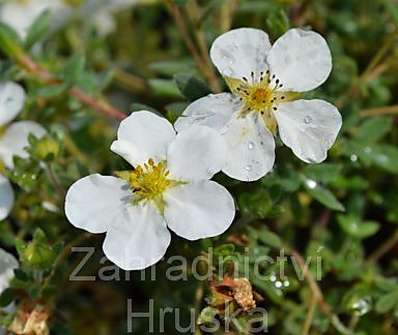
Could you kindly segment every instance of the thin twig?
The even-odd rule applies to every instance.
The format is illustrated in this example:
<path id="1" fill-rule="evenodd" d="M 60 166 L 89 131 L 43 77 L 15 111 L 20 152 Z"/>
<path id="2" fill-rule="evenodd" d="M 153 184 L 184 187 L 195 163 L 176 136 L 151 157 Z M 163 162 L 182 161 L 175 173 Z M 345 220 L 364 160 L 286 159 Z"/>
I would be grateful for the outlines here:
<path id="1" fill-rule="evenodd" d="M 64 188 L 58 178 L 54 171 L 52 166 L 51 163 L 50 163 L 45 166 L 45 170 L 49 179 L 58 193 L 59 199 L 63 199 L 63 198 L 65 194 L 66 193 Z"/>
<path id="2" fill-rule="evenodd" d="M 213 68 L 211 64 L 207 63 L 206 60 L 196 46 L 194 42 L 189 33 L 188 27 L 178 5 L 176 4 L 174 0 L 164 0 L 165 5 L 173 18 L 180 33 L 187 47 L 193 58 L 195 63 L 199 70 L 208 81 L 210 86 L 214 93 L 220 92 L 220 85 L 216 76 Z M 206 53 L 208 52 L 206 49 Z"/>
<path id="3" fill-rule="evenodd" d="M 317 303 L 317 299 L 316 299 L 315 295 L 312 294 L 310 301 L 310 305 L 309 306 L 308 311 L 302 330 L 301 335 L 308 335 L 309 332 L 311 327 Z"/>
<path id="4" fill-rule="evenodd" d="M 357 96 L 359 93 L 359 83 L 365 83 L 375 79 L 388 69 L 388 65 L 385 63 L 380 64 L 390 49 L 393 44 L 395 40 L 395 36 L 393 36 L 384 42 L 383 46 L 379 50 L 373 57 L 366 68 L 362 73 L 341 98 L 336 102 L 336 106 L 339 108 L 343 107 L 351 98 Z"/>
<path id="5" fill-rule="evenodd" d="M 217 93 L 221 92 L 221 86 L 209 55 L 209 50 L 204 31 L 203 31 L 201 22 L 200 18 L 201 16 L 200 9 L 196 1 L 192 1 L 190 8 L 191 8 L 190 15 L 186 16 L 190 17 L 194 27 L 193 31 L 199 47 L 199 51 L 201 55 L 203 61 L 205 65 L 205 68 L 208 73 L 209 82 L 213 92 Z"/>
<path id="6" fill-rule="evenodd" d="M 115 107 L 104 101 L 98 100 L 92 96 L 88 94 L 78 87 L 74 86 L 69 90 L 69 94 L 77 99 L 89 107 L 103 114 L 118 120 L 123 120 L 127 115 Z M 54 76 L 49 72 L 38 64 L 33 61 L 29 56 L 20 52 L 14 55 L 16 62 L 20 65 L 27 71 L 34 75 L 39 79 L 47 84 L 54 85 L 62 82 Z"/>
<path id="7" fill-rule="evenodd" d="M 304 259 L 296 250 L 292 250 L 291 253 L 292 256 L 296 261 L 300 267 L 307 282 L 312 292 L 314 299 L 316 299 L 317 304 L 320 308 L 321 312 L 328 317 L 334 328 L 344 335 L 353 335 L 352 331 L 345 326 L 340 320 L 338 316 L 333 312 L 332 308 L 325 300 L 321 290 L 309 269 Z"/>
<path id="8" fill-rule="evenodd" d="M 394 248 L 394 246 L 398 244 L 398 229 L 393 235 L 378 248 L 368 257 L 368 261 L 371 263 L 375 263 L 378 261 L 393 248 Z"/>
<path id="9" fill-rule="evenodd" d="M 390 106 L 380 107 L 362 110 L 359 114 L 363 117 L 366 117 L 384 115 L 391 115 L 398 114 L 398 105 L 394 105 Z"/>

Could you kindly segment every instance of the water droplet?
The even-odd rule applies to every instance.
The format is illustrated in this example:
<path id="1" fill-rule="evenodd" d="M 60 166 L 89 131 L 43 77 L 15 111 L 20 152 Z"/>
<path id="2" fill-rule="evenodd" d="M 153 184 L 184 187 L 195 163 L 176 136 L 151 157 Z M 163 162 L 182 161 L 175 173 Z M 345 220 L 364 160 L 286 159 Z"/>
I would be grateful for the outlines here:
<path id="1" fill-rule="evenodd" d="M 370 297 L 365 297 L 361 299 L 354 302 L 352 306 L 358 316 L 361 316 L 369 312 L 371 308 L 371 301 Z"/>
<path id="2" fill-rule="evenodd" d="M 350 158 L 352 162 L 356 162 L 358 160 L 358 156 L 354 154 L 353 153 L 350 157 Z"/>
<path id="3" fill-rule="evenodd" d="M 248 143 L 248 148 L 249 150 L 253 150 L 255 146 L 254 142 L 250 141 Z"/>
<path id="4" fill-rule="evenodd" d="M 275 285 L 276 288 L 281 288 L 283 285 L 281 281 L 276 281 L 274 285 Z"/>
<path id="5" fill-rule="evenodd" d="M 304 123 L 306 124 L 310 124 L 312 122 L 312 118 L 310 116 L 306 116 L 304 119 Z"/>
<path id="6" fill-rule="evenodd" d="M 367 147 L 364 149 L 365 153 L 370 154 L 372 152 L 372 148 L 371 147 Z"/>
<path id="7" fill-rule="evenodd" d="M 275 282 L 277 278 L 276 278 L 275 274 L 271 274 L 269 278 L 271 282 Z"/>
<path id="8" fill-rule="evenodd" d="M 308 178 L 305 182 L 307 187 L 311 189 L 313 189 L 317 187 L 317 182 L 313 180 L 309 179 Z"/>
<path id="9" fill-rule="evenodd" d="M 246 167 L 245 165 L 245 170 L 249 172 L 250 171 L 251 171 L 253 167 L 251 166 L 253 165 L 247 165 Z"/>
<path id="10" fill-rule="evenodd" d="M 287 280 L 286 279 L 283 283 L 284 288 L 285 287 L 289 287 L 290 286 L 290 282 Z"/>

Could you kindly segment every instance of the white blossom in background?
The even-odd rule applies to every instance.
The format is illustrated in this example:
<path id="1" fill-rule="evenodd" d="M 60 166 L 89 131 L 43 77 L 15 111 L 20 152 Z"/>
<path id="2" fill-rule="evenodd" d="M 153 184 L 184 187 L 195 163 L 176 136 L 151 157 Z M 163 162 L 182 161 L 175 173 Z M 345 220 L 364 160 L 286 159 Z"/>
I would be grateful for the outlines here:
<path id="1" fill-rule="evenodd" d="M 300 93 L 312 90 L 321 85 L 329 76 L 332 66 L 331 54 L 325 39 L 315 32 L 298 29 L 290 29 L 271 46 L 267 33 L 260 30 L 249 28 L 240 28 L 226 33 L 217 38 L 213 44 L 210 53 L 211 59 L 228 84 L 232 92 L 206 96 L 192 103 L 174 125 L 179 132 L 195 125 L 205 125 L 218 130 L 225 140 L 227 147 L 227 162 L 222 171 L 234 179 L 246 181 L 256 180 L 264 176 L 272 169 L 275 159 L 275 137 L 278 132 L 283 143 L 291 149 L 297 157 L 308 163 L 319 163 L 326 159 L 328 151 L 335 141 L 342 124 L 342 118 L 336 107 L 326 101 L 317 99 L 308 100 L 300 99 Z"/>
<path id="2" fill-rule="evenodd" d="M 0 5 L 0 21 L 12 27 L 19 35 L 22 39 L 26 38 L 29 29 L 34 22 L 44 11 L 51 10 L 53 25 L 58 26 L 64 19 L 71 8 L 62 0 L 10 0 Z"/>
<path id="3" fill-rule="evenodd" d="M 208 127 L 200 126 L 193 127 L 176 135 L 174 128 L 167 120 L 147 111 L 134 113 L 121 122 L 118 132 L 118 139 L 111 145 L 111 150 L 124 158 L 133 166 L 134 170 L 118 174 L 120 178 L 95 174 L 83 178 L 74 183 L 67 192 L 65 204 L 65 212 L 68 219 L 75 227 L 94 233 L 106 233 L 103 248 L 105 255 L 113 262 L 125 270 L 134 270 L 143 269 L 155 263 L 163 257 L 169 245 L 171 238 L 168 228 L 185 239 L 192 240 L 216 236 L 224 232 L 233 221 L 235 210 L 233 198 L 224 187 L 209 179 L 223 167 L 225 160 L 225 145 L 220 135 L 214 130 Z"/>
<path id="4" fill-rule="evenodd" d="M 28 138 L 29 134 L 32 134 L 39 138 L 44 136 L 46 133 L 45 129 L 37 123 L 32 121 L 20 121 L 9 124 L 22 110 L 25 99 L 25 92 L 21 86 L 13 82 L 0 82 L 0 126 L 1 130 L 0 135 L 0 159 L 3 170 L 5 167 L 13 169 L 13 157 L 18 156 L 23 158 L 27 158 L 28 154 L 25 150 L 29 143 Z M 11 210 L 14 202 L 14 192 L 8 179 L 0 173 L 0 220 L 5 219 Z"/>
<path id="5" fill-rule="evenodd" d="M 116 25 L 115 14 L 124 10 L 127 10 L 135 5 L 155 3 L 160 0 L 88 0 L 83 7 L 82 12 L 83 15 L 91 15 L 93 24 L 97 31 L 100 36 L 106 36 L 115 31 L 116 29 Z"/>
<path id="6" fill-rule="evenodd" d="M 18 268 L 19 266 L 17 259 L 11 254 L 0 248 L 0 294 L 2 294 L 9 286 L 11 280 L 14 276 L 14 270 Z M 6 335 L 6 330 L 0 326 L 0 335 Z M 9 305 L 5 310 L 9 311 L 13 311 L 14 307 L 13 305 Z"/>
<path id="7" fill-rule="evenodd" d="M 14 276 L 14 270 L 18 268 L 19 266 L 17 259 L 11 254 L 0 248 L 0 294 L 6 290 L 9 286 L 10 281 Z"/>

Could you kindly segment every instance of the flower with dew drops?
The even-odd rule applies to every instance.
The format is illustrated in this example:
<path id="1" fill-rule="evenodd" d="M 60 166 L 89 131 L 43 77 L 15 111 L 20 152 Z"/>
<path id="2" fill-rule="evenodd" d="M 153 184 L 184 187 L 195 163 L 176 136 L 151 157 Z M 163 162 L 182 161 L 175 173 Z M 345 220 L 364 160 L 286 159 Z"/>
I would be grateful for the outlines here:
<path id="1" fill-rule="evenodd" d="M 125 270 L 134 270 L 143 269 L 159 261 L 164 255 L 171 239 L 169 228 L 181 237 L 192 240 L 216 236 L 224 232 L 231 225 L 235 212 L 233 198 L 224 187 L 209 179 L 223 167 L 225 160 L 225 145 L 220 135 L 213 129 L 203 126 L 197 126 L 181 132 L 177 135 L 172 125 L 165 119 L 147 111 L 140 111 L 132 114 L 121 122 L 118 132 L 118 139 L 111 145 L 111 150 L 121 156 L 133 166 L 133 170 L 118 173 L 116 177 L 93 174 L 78 180 L 68 190 L 65 202 L 65 212 L 68 219 L 74 226 L 95 233 L 106 233 L 103 248 L 105 255 L 113 262 Z"/>
<path id="2" fill-rule="evenodd" d="M 46 135 L 46 131 L 42 126 L 35 122 L 31 121 L 19 121 L 8 124 L 22 111 L 25 99 L 25 92 L 21 86 L 13 82 L 0 82 L 0 220 L 6 219 L 12 208 L 14 203 L 14 192 L 8 179 L 2 174 L 5 168 L 13 169 L 13 157 L 18 156 L 22 158 L 27 158 L 28 154 L 25 149 L 29 144 L 28 139 L 29 133 L 39 138 Z"/>
<path id="3" fill-rule="evenodd" d="M 275 137 L 278 131 L 283 144 L 291 148 L 297 157 L 308 163 L 319 163 L 326 159 L 328 151 L 335 141 L 342 124 L 341 116 L 336 107 L 326 101 L 317 99 L 310 100 L 300 99 L 300 93 L 312 90 L 321 85 L 329 76 L 332 66 L 331 53 L 325 40 L 317 33 L 300 29 L 290 29 L 271 46 L 267 33 L 260 30 L 248 28 L 240 28 L 226 33 L 217 38 L 213 44 L 210 53 L 211 59 L 225 79 L 232 92 L 206 96 L 192 103 L 174 125 L 178 132 L 194 125 L 205 125 L 216 129 L 224 137 L 227 147 L 227 162 L 222 171 L 234 179 L 246 181 L 256 180 L 264 176 L 272 169 L 275 159 Z"/>

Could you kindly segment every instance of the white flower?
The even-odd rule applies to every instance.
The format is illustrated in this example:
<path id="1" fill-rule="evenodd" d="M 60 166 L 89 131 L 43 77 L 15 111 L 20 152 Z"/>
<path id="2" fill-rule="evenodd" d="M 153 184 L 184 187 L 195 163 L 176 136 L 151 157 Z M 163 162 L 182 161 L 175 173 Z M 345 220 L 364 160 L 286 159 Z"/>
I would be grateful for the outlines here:
<path id="1" fill-rule="evenodd" d="M 96 29 L 100 36 L 105 36 L 115 31 L 116 29 L 116 22 L 114 17 L 115 13 L 120 11 L 125 10 L 140 2 L 140 0 L 105 0 L 88 0 L 86 4 L 83 7 L 82 13 L 93 14 L 93 22 Z"/>
<path id="2" fill-rule="evenodd" d="M 155 263 L 163 257 L 171 239 L 169 228 L 181 237 L 192 240 L 216 236 L 222 233 L 230 226 L 235 213 L 234 200 L 224 187 L 209 179 L 222 168 L 225 161 L 225 147 L 224 142 L 216 131 L 208 127 L 199 126 L 193 127 L 176 135 L 174 128 L 167 120 L 147 111 L 134 113 L 121 122 L 118 132 L 118 139 L 111 145 L 111 150 L 124 158 L 136 169 L 120 174 L 120 178 L 95 174 L 80 179 L 71 186 L 66 196 L 65 208 L 66 216 L 73 225 L 93 233 L 106 233 L 103 249 L 107 257 L 120 267 L 126 270 L 143 269 Z"/>
<path id="3" fill-rule="evenodd" d="M 35 122 L 29 121 L 23 121 L 15 122 L 7 126 L 7 124 L 15 118 L 22 110 L 25 98 L 25 92 L 21 86 L 12 82 L 0 82 L 0 161 L 8 168 L 13 168 L 13 156 L 18 156 L 23 158 L 27 158 L 28 154 L 25 150 L 29 143 L 28 138 L 29 134 L 32 134 L 39 138 L 44 136 L 47 133 L 43 127 Z M 11 210 L 14 202 L 14 192 L 8 179 L 0 173 L 0 220 L 5 219 Z"/>
<path id="4" fill-rule="evenodd" d="M 9 288 L 11 279 L 14 277 L 14 270 L 18 268 L 19 264 L 16 258 L 11 254 L 0 248 L 0 295 L 8 288 Z M 11 304 L 3 310 L 12 313 L 14 310 L 15 305 Z M 0 326 L 0 335 L 6 334 L 6 329 Z"/>
<path id="5" fill-rule="evenodd" d="M 210 53 L 211 59 L 225 79 L 233 94 L 225 93 L 207 96 L 196 101 L 189 106 L 175 124 L 176 130 L 180 131 L 194 125 L 204 125 L 217 129 L 223 136 L 228 147 L 227 162 L 222 172 L 237 180 L 252 181 L 261 178 L 272 169 L 275 158 L 275 145 L 274 136 L 279 128 L 279 134 L 283 143 L 292 149 L 296 156 L 307 163 L 319 163 L 326 159 L 328 150 L 334 143 L 342 124 L 341 116 L 336 107 L 325 101 L 317 99 L 309 100 L 299 99 L 299 93 L 314 89 L 320 85 L 328 78 L 332 68 L 331 54 L 326 41 L 317 33 L 300 29 L 290 29 L 271 46 L 268 35 L 259 29 L 241 28 L 226 33 L 217 38 L 213 44 Z"/>
<path id="6" fill-rule="evenodd" d="M 68 6 L 61 0 L 10 0 L 0 6 L 0 21 L 7 24 L 17 31 L 21 38 L 25 39 L 30 28 L 34 21 L 46 10 L 50 10 L 57 17 L 52 21 L 60 21 L 68 8 Z"/>
<path id="7" fill-rule="evenodd" d="M 15 257 L 11 254 L 0 248 L 0 294 L 6 290 L 9 286 L 10 281 L 14 276 L 14 270 L 18 268 L 19 266 L 18 262 Z"/>

